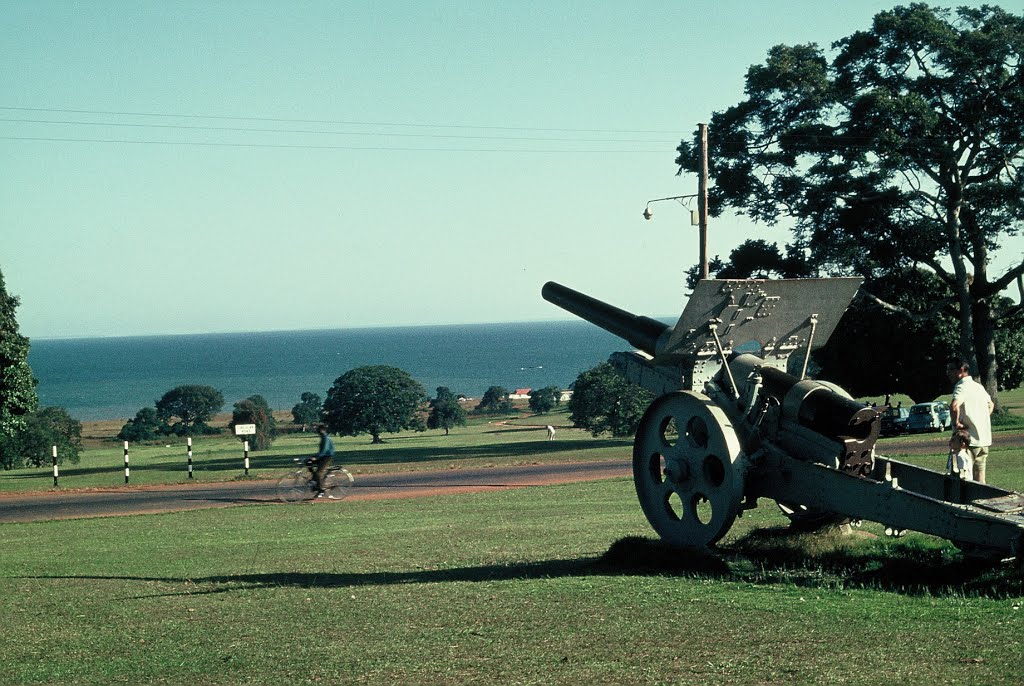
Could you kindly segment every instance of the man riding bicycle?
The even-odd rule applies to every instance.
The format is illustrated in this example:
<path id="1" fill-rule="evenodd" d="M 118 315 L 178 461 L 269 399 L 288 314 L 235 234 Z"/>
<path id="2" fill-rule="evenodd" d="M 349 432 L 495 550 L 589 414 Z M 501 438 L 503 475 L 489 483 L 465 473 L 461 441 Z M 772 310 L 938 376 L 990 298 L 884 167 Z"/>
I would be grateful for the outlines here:
<path id="1" fill-rule="evenodd" d="M 332 462 L 334 451 L 334 445 L 324 425 L 320 425 L 318 429 L 320 436 L 320 441 L 318 453 L 311 461 L 310 467 L 317 492 L 317 498 L 324 497 L 325 493 L 323 488 L 324 478 Z"/>

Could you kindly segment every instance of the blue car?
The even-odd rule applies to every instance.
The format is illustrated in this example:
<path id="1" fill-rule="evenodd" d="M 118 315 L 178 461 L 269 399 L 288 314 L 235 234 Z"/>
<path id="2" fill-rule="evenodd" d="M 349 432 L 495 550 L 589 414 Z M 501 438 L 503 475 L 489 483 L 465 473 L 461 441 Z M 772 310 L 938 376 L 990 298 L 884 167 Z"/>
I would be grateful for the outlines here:
<path id="1" fill-rule="evenodd" d="M 914 404 L 911 408 L 907 419 L 906 428 L 909 433 L 915 433 L 935 431 L 941 431 L 951 427 L 951 416 L 948 404 L 941 401 Z"/>

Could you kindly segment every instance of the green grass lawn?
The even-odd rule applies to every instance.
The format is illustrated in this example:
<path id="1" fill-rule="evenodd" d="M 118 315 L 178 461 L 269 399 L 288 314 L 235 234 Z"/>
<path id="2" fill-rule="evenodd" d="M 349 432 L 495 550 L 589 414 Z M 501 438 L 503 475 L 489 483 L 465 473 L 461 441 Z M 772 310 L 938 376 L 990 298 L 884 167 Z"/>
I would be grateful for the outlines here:
<path id="1" fill-rule="evenodd" d="M 892 538 L 829 535 L 798 543 L 810 557 L 795 557 L 750 533 L 784 521 L 766 504 L 742 517 L 723 543 L 721 557 L 712 561 L 667 555 L 653 542 L 628 479 L 478 494 L 405 500 L 250 506 L 160 515 L 0 525 L 0 616 L 4 617 L 5 648 L 0 657 L 1 684 L 486 683 L 556 684 L 599 683 L 946 683 L 1019 684 L 1024 679 L 1022 582 L 1018 571 L 969 567 L 949 544 L 923 535 Z"/>
<path id="2" fill-rule="evenodd" d="M 256 505 L 169 514 L 0 525 L 0 612 L 7 641 L 0 662 L 0 684 L 487 683 L 653 683 L 1018 684 L 1024 682 L 1024 579 L 1017 568 L 970 564 L 946 541 L 915 533 L 894 540 L 870 522 L 852 534 L 781 535 L 784 519 L 769 501 L 738 519 L 714 557 L 686 557 L 660 548 L 640 510 L 630 480 L 620 480 L 413 499 L 284 505 Z M 357 473 L 565 460 L 630 459 L 630 440 L 594 439 L 555 414 L 556 441 L 547 442 L 542 428 L 552 417 L 517 419 L 512 425 L 477 422 L 453 432 L 403 433 L 376 447 L 365 437 L 338 440 L 339 460 Z M 62 469 L 62 488 L 123 484 L 121 447 L 88 449 L 80 465 Z M 132 484 L 184 481 L 184 446 L 132 448 Z M 195 439 L 196 478 L 209 481 L 242 477 L 241 450 L 233 438 Z M 317 446 L 315 435 L 284 436 L 268 453 L 252 453 L 252 477 L 270 477 Z M 993 450 L 989 470 L 994 484 L 1024 491 L 1024 445 Z M 52 479 L 47 469 L 0 474 L 0 489 L 46 489 Z M 907 438 L 880 441 L 879 452 L 939 470 L 945 453 L 901 454 Z"/>

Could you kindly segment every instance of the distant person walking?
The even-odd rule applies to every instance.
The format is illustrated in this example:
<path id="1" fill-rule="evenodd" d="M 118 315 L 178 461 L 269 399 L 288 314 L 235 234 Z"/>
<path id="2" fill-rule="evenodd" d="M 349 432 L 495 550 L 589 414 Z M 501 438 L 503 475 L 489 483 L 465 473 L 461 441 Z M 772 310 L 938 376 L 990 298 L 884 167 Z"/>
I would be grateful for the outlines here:
<path id="1" fill-rule="evenodd" d="M 553 426 L 547 424 L 546 428 L 547 432 L 547 440 L 550 441 L 554 439 L 555 434 L 555 430 Z"/>
<path id="2" fill-rule="evenodd" d="M 972 459 L 974 481 L 986 484 L 986 468 L 987 458 L 992 441 L 991 434 L 991 415 L 994 405 L 985 388 L 971 377 L 968 363 L 961 358 L 954 358 L 947 366 L 947 375 L 955 384 L 952 395 L 951 410 L 951 420 L 954 431 L 965 428 L 968 433 L 970 441 L 968 451 Z"/>

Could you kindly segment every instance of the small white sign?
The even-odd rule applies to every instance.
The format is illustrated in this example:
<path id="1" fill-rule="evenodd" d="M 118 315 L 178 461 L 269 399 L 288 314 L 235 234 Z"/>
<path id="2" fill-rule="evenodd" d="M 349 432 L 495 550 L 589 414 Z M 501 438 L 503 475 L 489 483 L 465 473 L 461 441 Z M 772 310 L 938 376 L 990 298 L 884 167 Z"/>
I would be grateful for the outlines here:
<path id="1" fill-rule="evenodd" d="M 234 426 L 235 434 L 240 436 L 243 435 L 252 435 L 256 434 L 256 424 L 238 424 Z"/>

